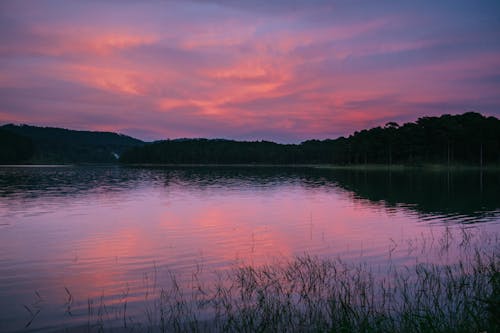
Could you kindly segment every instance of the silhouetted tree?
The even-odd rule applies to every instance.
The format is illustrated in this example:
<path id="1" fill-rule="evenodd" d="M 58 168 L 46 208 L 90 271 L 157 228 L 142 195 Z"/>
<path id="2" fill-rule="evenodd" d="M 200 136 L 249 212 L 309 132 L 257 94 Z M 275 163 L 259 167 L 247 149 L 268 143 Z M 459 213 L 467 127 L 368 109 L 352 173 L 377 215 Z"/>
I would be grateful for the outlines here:
<path id="1" fill-rule="evenodd" d="M 22 163 L 28 161 L 32 156 L 34 152 L 34 147 L 32 142 L 29 138 L 19 135 L 0 129 L 0 164 L 13 164 Z"/>
<path id="2" fill-rule="evenodd" d="M 460 115 L 444 115 L 440 117 L 423 117 L 412 123 L 406 123 L 401 126 L 394 122 L 389 122 L 384 126 L 358 131 L 346 138 L 340 137 L 334 140 L 309 140 L 297 145 L 283 145 L 265 141 L 253 142 L 240 142 L 229 140 L 188 139 L 161 141 L 126 151 L 121 160 L 126 163 L 203 163 L 226 164 L 246 163 L 273 164 L 303 164 L 320 163 L 345 164 L 365 164 L 369 163 L 386 164 L 400 163 L 404 164 L 441 163 L 445 164 L 462 163 L 481 165 L 485 163 L 500 163 L 500 121 L 493 117 L 485 117 L 478 113 L 470 112 Z"/>
<path id="3" fill-rule="evenodd" d="M 128 136 L 107 132 L 78 131 L 59 128 L 28 126 L 30 125 L 16 125 L 9 124 L 0 127 L 1 131 L 26 138 L 32 143 L 32 153 L 30 157 L 24 160 L 34 163 L 103 163 L 116 162 L 116 157 L 114 154 L 120 155 L 123 151 L 131 147 L 142 145 L 143 142 Z"/>

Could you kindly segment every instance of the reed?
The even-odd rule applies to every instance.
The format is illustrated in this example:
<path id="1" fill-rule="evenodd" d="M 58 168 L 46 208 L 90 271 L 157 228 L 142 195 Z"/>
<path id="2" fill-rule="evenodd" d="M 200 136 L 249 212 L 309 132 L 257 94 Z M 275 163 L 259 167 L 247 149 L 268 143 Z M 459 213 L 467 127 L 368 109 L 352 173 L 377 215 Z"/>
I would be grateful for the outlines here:
<path id="1" fill-rule="evenodd" d="M 498 238 L 495 234 L 479 240 L 470 231 L 461 230 L 458 234 L 447 230 L 440 237 L 426 236 L 426 242 L 408 241 L 405 251 L 420 254 L 412 265 L 398 265 L 391 262 L 391 256 L 401 245 L 394 243 L 389 250 L 389 263 L 381 270 L 362 262 L 353 263 L 337 258 L 322 258 L 305 254 L 294 258 L 260 266 L 240 265 L 228 271 L 216 273 L 216 278 L 209 281 L 202 278 L 200 266 L 186 281 L 181 282 L 175 274 L 169 274 L 168 287 L 158 288 L 156 270 L 146 295 L 144 317 L 136 321 L 126 314 L 128 289 L 123 295 L 121 303 L 115 306 L 117 313 L 113 316 L 101 297 L 100 302 L 88 301 L 88 324 L 83 331 L 100 332 L 108 331 L 183 332 L 500 332 L 500 255 Z M 72 297 L 68 290 L 69 304 Z M 448 257 L 452 252 L 453 260 Z"/>

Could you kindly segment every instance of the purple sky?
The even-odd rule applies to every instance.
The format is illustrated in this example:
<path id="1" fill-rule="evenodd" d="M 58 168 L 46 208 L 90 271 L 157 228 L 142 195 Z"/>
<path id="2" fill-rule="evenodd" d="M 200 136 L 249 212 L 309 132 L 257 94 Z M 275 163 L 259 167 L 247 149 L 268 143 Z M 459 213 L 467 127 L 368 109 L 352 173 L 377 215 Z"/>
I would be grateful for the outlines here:
<path id="1" fill-rule="evenodd" d="M 364 128 L 384 124 L 389 121 L 413 121 L 424 115 L 456 114 L 472 110 L 500 117 L 500 1 L 262 1 L 133 1 L 129 0 L 85 1 L 15 1 L 1 0 L 0 5 L 0 124 L 13 122 L 81 129 L 116 131 L 147 140 L 182 137 L 214 137 L 238 139 L 264 139 L 282 142 L 297 142 L 310 138 L 332 138 Z"/>

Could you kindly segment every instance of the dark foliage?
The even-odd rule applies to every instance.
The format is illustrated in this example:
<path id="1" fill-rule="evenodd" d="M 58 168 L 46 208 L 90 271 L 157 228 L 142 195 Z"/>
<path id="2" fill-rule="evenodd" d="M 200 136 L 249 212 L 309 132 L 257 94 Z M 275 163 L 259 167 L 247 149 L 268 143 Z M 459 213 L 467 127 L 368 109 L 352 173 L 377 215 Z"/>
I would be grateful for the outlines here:
<path id="1" fill-rule="evenodd" d="M 108 132 L 77 131 L 58 128 L 27 126 L 29 125 L 21 125 L 19 126 L 10 124 L 0 127 L 2 131 L 13 135 L 26 137 L 33 143 L 33 148 L 32 157 L 28 156 L 30 162 L 35 163 L 104 163 L 115 162 L 116 158 L 115 154 L 119 155 L 125 150 L 131 147 L 142 145 L 143 142 L 134 138 L 114 133 Z M 5 141 L 1 139 L 2 144 Z"/>
<path id="2" fill-rule="evenodd" d="M 194 163 L 220 164 L 235 163 L 233 164 L 270 163 L 282 164 L 300 162 L 294 159 L 300 152 L 297 145 L 281 145 L 276 143 L 263 141 L 257 142 L 241 142 L 217 139 L 213 140 L 203 139 L 191 139 L 187 140 L 169 140 L 156 142 L 142 147 L 137 147 L 125 152 L 122 156 L 121 161 L 125 162 L 154 163 L 180 163 L 189 164 Z"/>
<path id="3" fill-rule="evenodd" d="M 0 129 L 0 164 L 16 164 L 25 162 L 29 160 L 32 156 L 34 152 L 34 147 L 32 142 L 29 138 L 4 130 Z"/>
<path id="4" fill-rule="evenodd" d="M 253 164 L 307 164 L 324 163 L 341 164 L 408 164 L 417 165 L 422 163 L 463 164 L 480 165 L 488 163 L 500 163 L 500 120 L 494 117 L 485 117 L 478 113 L 469 112 L 461 115 L 444 115 L 440 117 L 423 117 L 412 123 L 407 123 L 401 126 L 392 122 L 384 126 L 356 132 L 348 137 L 341 137 L 334 140 L 309 140 L 297 145 L 285 145 L 265 141 L 253 142 L 240 142 L 228 140 L 210 140 L 204 139 L 168 140 L 130 149 L 123 154 L 121 161 L 127 163 L 166 163 Z"/>

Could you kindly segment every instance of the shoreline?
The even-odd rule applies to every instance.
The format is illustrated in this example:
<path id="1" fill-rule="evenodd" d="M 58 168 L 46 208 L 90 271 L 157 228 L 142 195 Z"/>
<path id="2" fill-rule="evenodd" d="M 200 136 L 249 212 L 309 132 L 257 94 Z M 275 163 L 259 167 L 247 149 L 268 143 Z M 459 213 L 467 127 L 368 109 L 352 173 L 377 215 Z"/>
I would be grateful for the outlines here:
<path id="1" fill-rule="evenodd" d="M 29 168 L 42 167 L 46 168 L 55 167 L 83 167 L 87 166 L 91 167 L 102 166 L 139 167 L 206 167 L 223 168 L 228 167 L 239 168 L 312 168 L 317 169 L 365 171 L 411 171 L 415 170 L 438 171 L 500 171 L 500 165 L 485 165 L 481 166 L 458 164 L 451 165 L 432 163 L 417 165 L 394 164 L 390 165 L 382 164 L 356 164 L 346 165 L 324 164 L 278 164 L 268 163 L 264 164 L 250 163 L 226 163 L 222 164 L 212 163 L 84 163 L 52 164 L 48 163 L 34 164 L 0 164 L 0 168 Z"/>
<path id="2" fill-rule="evenodd" d="M 122 163 L 121 166 L 136 167 L 222 167 L 220 168 L 229 167 L 262 168 L 312 168 L 319 169 L 342 170 L 355 170 L 378 171 L 405 171 L 416 170 L 439 171 L 447 170 L 456 171 L 500 171 L 500 165 L 487 165 L 482 167 L 470 165 L 455 165 L 431 164 L 413 165 L 395 164 L 391 165 L 375 164 L 358 164 L 346 165 L 324 164 L 250 164 L 246 163 L 240 164 L 225 164 L 203 163 L 182 163 L 178 164 L 168 163 Z"/>

